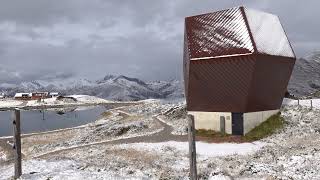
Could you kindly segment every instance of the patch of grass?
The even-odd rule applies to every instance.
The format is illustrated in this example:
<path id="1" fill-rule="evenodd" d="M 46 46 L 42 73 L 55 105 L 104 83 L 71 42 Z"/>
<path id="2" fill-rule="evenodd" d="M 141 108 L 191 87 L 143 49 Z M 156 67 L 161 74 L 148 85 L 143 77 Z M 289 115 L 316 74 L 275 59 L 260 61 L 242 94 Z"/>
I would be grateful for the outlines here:
<path id="1" fill-rule="evenodd" d="M 283 128 L 285 122 L 284 118 L 280 116 L 280 113 L 278 113 L 270 117 L 264 122 L 262 123 L 258 126 L 253 129 L 244 136 L 242 138 L 247 141 L 255 141 L 269 136 L 276 132 L 276 130 Z"/>
<path id="2" fill-rule="evenodd" d="M 108 111 L 101 113 L 102 117 L 106 118 L 112 115 L 112 112 Z"/>
<path id="3" fill-rule="evenodd" d="M 310 96 L 312 97 L 320 97 L 320 91 L 317 91 Z"/>
<path id="4" fill-rule="evenodd" d="M 224 137 L 229 136 L 225 133 L 218 132 L 211 130 L 199 129 L 197 130 L 196 131 L 196 136 L 205 137 Z"/>

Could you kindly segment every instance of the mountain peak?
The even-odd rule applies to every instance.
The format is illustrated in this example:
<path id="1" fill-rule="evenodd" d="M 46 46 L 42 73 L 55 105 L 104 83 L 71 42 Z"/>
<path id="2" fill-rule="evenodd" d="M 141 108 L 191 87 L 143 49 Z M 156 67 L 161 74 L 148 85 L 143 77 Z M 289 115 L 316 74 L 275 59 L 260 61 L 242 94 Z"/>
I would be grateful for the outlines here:
<path id="1" fill-rule="evenodd" d="M 106 75 L 103 79 L 104 80 L 108 80 L 116 78 L 116 76 L 114 75 L 108 74 L 110 75 Z"/>
<path id="2" fill-rule="evenodd" d="M 140 85 L 145 86 L 147 85 L 145 82 L 139 79 L 135 78 L 128 77 L 123 75 L 118 76 L 115 80 L 116 81 L 118 81 L 120 79 L 124 79 L 128 81 L 135 82 Z"/>

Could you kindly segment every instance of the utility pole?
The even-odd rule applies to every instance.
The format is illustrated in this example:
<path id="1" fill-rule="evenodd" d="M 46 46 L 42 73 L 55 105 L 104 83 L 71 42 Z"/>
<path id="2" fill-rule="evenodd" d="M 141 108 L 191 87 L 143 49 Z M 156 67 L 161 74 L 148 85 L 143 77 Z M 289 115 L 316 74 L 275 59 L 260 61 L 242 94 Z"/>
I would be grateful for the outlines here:
<path id="1" fill-rule="evenodd" d="M 21 152 L 21 137 L 20 118 L 20 110 L 16 109 L 13 112 L 12 116 L 13 124 L 13 133 L 14 131 L 13 137 L 14 145 L 13 143 L 14 155 L 14 178 L 17 179 L 22 175 L 22 166 L 21 157 L 22 159 Z"/>
<path id="2" fill-rule="evenodd" d="M 188 134 L 189 146 L 189 150 L 190 168 L 190 179 L 193 180 L 197 180 L 197 173 L 196 158 L 196 154 L 195 137 L 195 131 L 194 116 L 189 114 L 187 117 L 188 121 Z"/>

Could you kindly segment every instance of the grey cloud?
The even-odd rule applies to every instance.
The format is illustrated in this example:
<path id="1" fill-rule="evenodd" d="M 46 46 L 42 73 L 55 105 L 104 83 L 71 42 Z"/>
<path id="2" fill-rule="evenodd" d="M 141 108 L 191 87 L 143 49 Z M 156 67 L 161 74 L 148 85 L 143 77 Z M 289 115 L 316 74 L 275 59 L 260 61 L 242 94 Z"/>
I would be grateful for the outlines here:
<path id="1" fill-rule="evenodd" d="M 20 75 L 19 73 L 12 70 L 6 68 L 2 65 L 0 63 L 0 83 L 1 81 L 12 82 L 16 82 L 20 80 Z"/>
<path id="2" fill-rule="evenodd" d="M 0 82 L 18 81 L 59 77 L 63 78 L 78 76 L 94 79 L 102 78 L 106 74 L 121 74 L 137 77 L 146 80 L 181 78 L 182 72 L 182 63 L 183 25 L 184 17 L 242 5 L 278 14 L 298 56 L 302 56 L 315 49 L 319 48 L 320 37 L 318 34 L 319 24 L 316 17 L 320 15 L 317 8 L 320 3 L 316 1 L 310 1 L 306 2 L 286 0 L 280 1 L 269 1 L 265 0 L 257 1 L 250 0 L 234 1 L 220 1 L 204 0 L 200 1 L 186 0 L 172 0 L 157 1 L 143 0 L 135 1 L 129 0 L 113 1 L 91 0 L 93 1 L 77 0 L 56 1 L 42 0 L 31 0 L 23 3 L 17 0 L 3 1 L 0 7 L 0 26 L 6 23 L 13 27 L 0 27 L 0 65 L 4 66 L 11 71 L 20 74 L 20 77 L 2 76 Z"/>

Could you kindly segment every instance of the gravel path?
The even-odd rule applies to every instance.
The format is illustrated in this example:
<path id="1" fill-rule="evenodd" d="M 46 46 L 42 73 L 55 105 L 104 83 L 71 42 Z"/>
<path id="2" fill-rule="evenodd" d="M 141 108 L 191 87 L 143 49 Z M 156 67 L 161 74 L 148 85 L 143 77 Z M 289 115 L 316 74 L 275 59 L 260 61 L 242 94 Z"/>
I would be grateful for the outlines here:
<path id="1" fill-rule="evenodd" d="M 156 117 L 152 117 L 157 121 L 163 126 L 163 130 L 159 132 L 149 135 L 144 135 L 136 137 L 129 138 L 116 140 L 112 140 L 107 142 L 101 142 L 83 145 L 78 146 L 64 149 L 58 150 L 40 155 L 35 157 L 38 158 L 45 158 L 50 156 L 51 155 L 56 154 L 61 152 L 70 151 L 76 149 L 87 147 L 95 145 L 117 144 L 125 144 L 136 143 L 145 142 L 154 143 L 158 142 L 175 141 L 184 142 L 188 141 L 188 136 L 186 135 L 172 135 L 173 129 L 174 128 L 165 123 L 161 121 Z"/>

